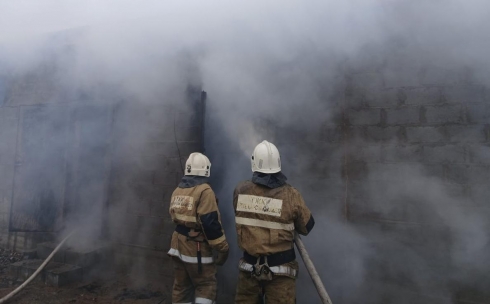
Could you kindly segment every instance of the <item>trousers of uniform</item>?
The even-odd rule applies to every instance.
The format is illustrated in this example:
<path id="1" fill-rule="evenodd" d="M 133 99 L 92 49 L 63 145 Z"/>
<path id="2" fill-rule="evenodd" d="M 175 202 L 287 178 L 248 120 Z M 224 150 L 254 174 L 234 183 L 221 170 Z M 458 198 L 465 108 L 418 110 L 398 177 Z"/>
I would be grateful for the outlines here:
<path id="1" fill-rule="evenodd" d="M 235 300 L 235 304 L 257 304 L 262 303 L 261 298 L 263 291 L 265 294 L 265 303 L 270 304 L 292 304 L 296 303 L 295 283 L 295 279 L 290 277 L 284 276 L 274 275 L 271 281 L 259 281 L 251 276 L 250 272 L 240 270 L 236 292 Z"/>
<path id="2" fill-rule="evenodd" d="M 190 263 L 185 263 L 176 257 L 172 257 L 174 268 L 174 281 L 172 295 L 172 303 L 177 304 L 191 304 L 195 301 L 196 304 L 214 304 L 217 289 L 216 268 L 216 264 L 202 264 L 202 273 L 199 274 L 198 269 L 198 264 Z"/>

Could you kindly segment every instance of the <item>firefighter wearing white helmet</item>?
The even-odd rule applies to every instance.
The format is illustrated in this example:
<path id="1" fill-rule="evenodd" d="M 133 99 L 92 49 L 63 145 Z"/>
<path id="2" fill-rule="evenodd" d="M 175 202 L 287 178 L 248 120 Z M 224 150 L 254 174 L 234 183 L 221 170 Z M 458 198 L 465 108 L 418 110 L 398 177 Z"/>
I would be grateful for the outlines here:
<path id="1" fill-rule="evenodd" d="M 201 176 L 208 177 L 210 176 L 210 172 L 211 164 L 209 160 L 204 154 L 200 153 L 192 153 L 189 157 L 186 162 L 186 168 L 184 174 L 187 176 Z"/>
<path id="2" fill-rule="evenodd" d="M 244 253 L 239 263 L 239 275 L 235 299 L 235 303 L 244 304 L 259 303 L 259 299 L 264 298 L 266 303 L 295 303 L 295 282 L 298 272 L 298 265 L 296 261 L 293 241 L 295 231 L 306 236 L 312 229 L 314 225 L 314 220 L 299 191 L 286 182 L 287 178 L 281 171 L 281 163 L 279 151 L 275 145 L 264 140 L 255 147 L 251 159 L 253 175 L 251 180 L 242 182 L 236 186 L 233 199 L 239 247 Z"/>
<path id="3" fill-rule="evenodd" d="M 227 259 L 229 248 L 222 226 L 216 197 L 208 181 L 210 174 L 211 163 L 207 157 L 200 153 L 192 153 L 187 160 L 184 175 L 180 183 L 173 193 L 171 198 L 169 211 L 173 222 L 177 224 L 171 240 L 171 247 L 168 253 L 173 259 L 174 269 L 174 282 L 172 296 L 172 303 L 215 303 L 217 286 L 216 275 L 216 265 L 223 265 Z M 213 259 L 213 249 L 218 252 L 217 258 Z"/>
<path id="4" fill-rule="evenodd" d="M 269 142 L 265 140 L 258 144 L 255 148 L 251 158 L 252 167 L 252 171 L 255 172 L 270 174 L 276 173 L 281 171 L 281 167 L 280 156 L 279 152 L 276 146 Z"/>

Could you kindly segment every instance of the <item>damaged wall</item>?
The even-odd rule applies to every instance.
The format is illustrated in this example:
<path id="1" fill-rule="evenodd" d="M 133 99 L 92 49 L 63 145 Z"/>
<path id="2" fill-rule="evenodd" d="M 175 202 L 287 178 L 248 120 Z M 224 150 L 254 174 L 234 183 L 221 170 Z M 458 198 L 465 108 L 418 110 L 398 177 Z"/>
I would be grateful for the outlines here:
<path id="1" fill-rule="evenodd" d="M 165 290 L 170 290 L 173 281 L 171 264 L 166 254 L 170 246 L 171 236 L 175 228 L 168 211 L 171 194 L 182 177 L 185 162 L 190 153 L 202 150 L 203 117 L 205 93 L 198 89 L 189 88 L 187 92 L 188 100 L 186 107 L 158 104 L 140 106 L 129 103 L 116 110 L 120 119 L 115 119 L 114 125 L 115 129 L 107 216 L 105 217 L 109 238 L 117 243 L 116 248 L 118 252 L 117 262 L 123 271 L 132 275 L 135 284 L 145 284 L 149 278 L 156 276 L 163 280 L 162 285 Z"/>

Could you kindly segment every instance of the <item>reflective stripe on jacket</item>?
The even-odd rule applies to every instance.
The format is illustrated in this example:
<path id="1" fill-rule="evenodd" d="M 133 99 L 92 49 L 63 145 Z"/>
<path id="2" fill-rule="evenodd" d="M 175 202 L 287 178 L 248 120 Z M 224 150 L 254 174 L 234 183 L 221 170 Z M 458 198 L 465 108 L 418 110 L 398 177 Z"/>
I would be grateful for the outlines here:
<path id="1" fill-rule="evenodd" d="M 200 247 L 203 264 L 213 263 L 212 247 L 218 251 L 228 251 L 228 244 L 222 226 L 215 195 L 209 184 L 205 183 L 194 187 L 184 188 L 179 187 L 175 189 L 172 195 L 169 208 L 170 215 L 174 223 L 202 232 L 205 241 L 200 243 Z M 179 258 L 183 261 L 189 263 L 197 263 L 197 242 L 187 236 L 174 232 L 172 236 L 171 247 L 168 254 Z"/>
<path id="2" fill-rule="evenodd" d="M 234 192 L 234 203 L 236 227 L 239 247 L 243 250 L 256 257 L 265 255 L 269 255 L 288 250 L 293 248 L 294 232 L 295 231 L 306 236 L 314 226 L 314 220 L 301 195 L 298 190 L 288 184 L 272 189 L 261 185 L 255 184 L 250 181 L 239 183 Z"/>

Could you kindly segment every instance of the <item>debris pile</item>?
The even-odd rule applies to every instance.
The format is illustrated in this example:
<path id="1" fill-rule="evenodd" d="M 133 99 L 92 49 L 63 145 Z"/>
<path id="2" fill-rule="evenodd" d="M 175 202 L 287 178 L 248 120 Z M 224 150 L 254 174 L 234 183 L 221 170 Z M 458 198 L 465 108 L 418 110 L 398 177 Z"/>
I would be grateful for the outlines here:
<path id="1" fill-rule="evenodd" d="M 92 282 L 88 284 L 81 287 L 80 288 L 80 289 L 85 291 L 89 293 L 97 293 L 101 290 L 102 286 L 98 283 L 96 282 Z"/>
<path id="2" fill-rule="evenodd" d="M 6 273 L 10 264 L 20 261 L 23 259 L 23 255 L 21 253 L 1 248 L 0 249 L 0 273 Z"/>

